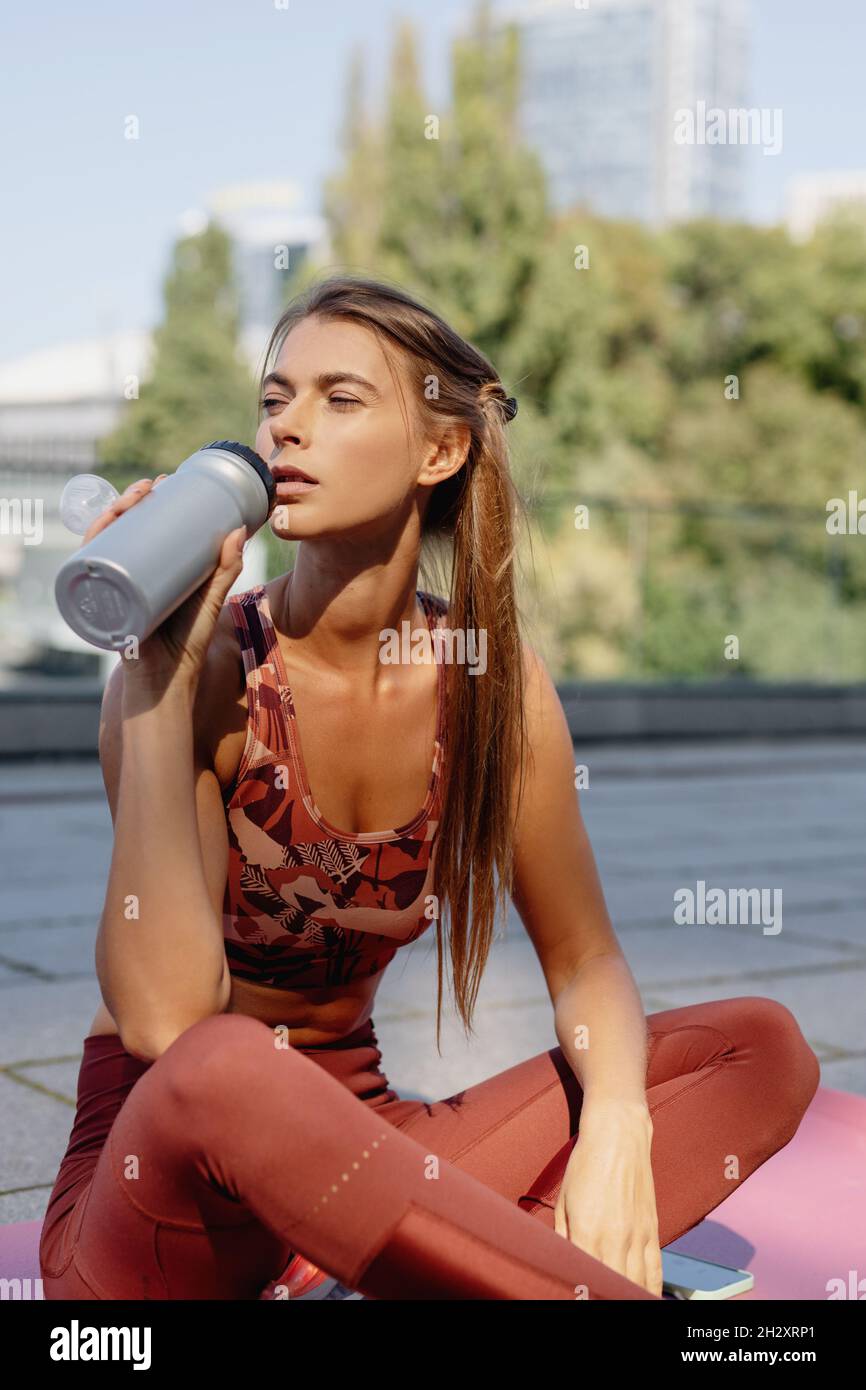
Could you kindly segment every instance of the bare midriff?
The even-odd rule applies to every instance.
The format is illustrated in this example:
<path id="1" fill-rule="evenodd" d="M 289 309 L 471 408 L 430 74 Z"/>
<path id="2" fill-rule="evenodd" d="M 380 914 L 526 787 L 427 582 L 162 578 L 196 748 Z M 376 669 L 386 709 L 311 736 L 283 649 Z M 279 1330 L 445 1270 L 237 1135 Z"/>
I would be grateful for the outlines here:
<path id="1" fill-rule="evenodd" d="M 269 1026 L 288 1028 L 290 1045 L 311 1046 L 335 1041 L 353 1032 L 370 1018 L 377 989 L 383 974 L 383 970 L 372 976 L 333 987 L 313 987 L 296 990 L 260 985 L 233 976 L 230 999 L 226 1011 L 246 1014 L 262 1020 Z M 219 640 L 233 645 L 237 660 L 235 688 L 227 687 L 225 699 L 220 698 L 212 729 L 206 731 L 213 754 L 214 770 L 225 792 L 233 786 L 242 755 L 246 736 L 247 693 L 242 659 L 228 614 L 224 612 L 219 631 Z M 118 1034 L 119 1030 L 105 1004 L 101 1002 L 90 1029 L 90 1035 Z M 270 595 L 282 587 L 282 579 L 267 585 Z M 342 749 L 338 749 L 337 767 L 346 765 Z M 373 813 L 374 824 L 385 824 L 388 820 Z M 334 823 L 342 825 L 350 815 L 346 813 Z M 427 754 L 419 767 L 419 778 L 428 759 Z M 355 736 L 347 732 L 348 742 Z"/>
<path id="2" fill-rule="evenodd" d="M 259 985 L 233 977 L 227 1013 L 242 1013 L 261 1020 L 270 1027 L 288 1028 L 288 1041 L 291 1046 L 310 1046 L 333 1042 L 353 1032 L 370 1018 L 377 987 L 385 971 L 351 984 L 295 991 Z M 90 1029 L 90 1035 L 119 1033 L 115 1023 L 104 1003 L 100 1005 Z"/>

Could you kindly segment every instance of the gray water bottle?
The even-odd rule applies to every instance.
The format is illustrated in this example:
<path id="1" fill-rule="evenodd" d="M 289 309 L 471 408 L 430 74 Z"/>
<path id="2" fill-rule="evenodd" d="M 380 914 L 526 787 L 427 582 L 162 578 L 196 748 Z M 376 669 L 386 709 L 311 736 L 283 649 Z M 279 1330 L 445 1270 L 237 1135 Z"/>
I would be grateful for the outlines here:
<path id="1" fill-rule="evenodd" d="M 197 450 L 137 503 L 63 563 L 55 580 L 55 598 L 63 619 L 85 641 L 104 650 L 121 650 L 133 636 L 142 642 L 216 570 L 225 536 L 245 523 L 249 537 L 265 523 L 274 505 L 277 484 L 267 465 L 252 449 L 233 441 L 216 441 Z"/>

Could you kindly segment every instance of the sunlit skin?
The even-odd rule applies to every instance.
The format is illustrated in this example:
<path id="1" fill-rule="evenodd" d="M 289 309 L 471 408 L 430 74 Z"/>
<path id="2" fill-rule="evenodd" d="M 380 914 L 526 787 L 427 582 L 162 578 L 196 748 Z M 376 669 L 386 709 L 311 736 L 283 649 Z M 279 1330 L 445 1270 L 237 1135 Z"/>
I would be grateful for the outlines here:
<path id="1" fill-rule="evenodd" d="M 380 630 L 425 623 L 416 598 L 422 519 L 432 488 L 462 467 L 471 438 L 466 427 L 423 429 L 398 359 L 396 381 L 376 336 L 358 323 L 306 319 L 289 332 L 272 367 L 280 379 L 267 381 L 255 448 L 271 468 L 291 464 L 319 481 L 317 487 L 278 502 L 268 523 L 277 537 L 300 541 L 293 570 L 268 583 L 267 592 L 295 697 L 310 782 L 323 815 L 337 827 L 373 829 L 403 822 L 421 803 L 429 765 L 435 670 L 423 665 L 387 666 L 380 661 Z M 579 1132 L 556 1203 L 556 1231 L 655 1294 L 661 1294 L 661 1259 L 651 1155 L 652 1125 L 646 1101 L 645 1017 L 637 988 L 610 922 L 574 783 L 574 748 L 561 703 L 543 661 L 525 644 L 527 734 L 532 752 L 516 827 L 513 901 L 538 956 L 551 998 L 557 1039 L 583 1090 Z M 225 810 L 219 794 L 238 768 L 245 736 L 246 694 L 235 634 L 224 608 L 207 655 L 208 677 L 200 682 L 194 716 L 200 742 L 210 750 L 210 778 L 201 778 L 198 809 L 202 845 L 225 840 Z M 223 1006 L 292 1028 L 291 1039 L 300 1045 L 341 1036 L 369 1018 L 380 977 L 325 991 L 276 990 L 232 979 Z M 208 879 L 215 911 L 220 911 L 226 861 L 208 853 Z M 90 1031 L 118 1031 L 103 1005 Z M 576 1029 L 587 1029 L 591 1046 L 575 1048 Z M 110 787 L 118 773 L 108 767 L 105 781 Z M 349 372 L 368 383 L 338 377 Z"/>
<path id="2" fill-rule="evenodd" d="M 290 331 L 271 370 L 283 380 L 268 380 L 263 393 L 263 416 L 256 436 L 255 449 L 270 466 L 294 465 L 318 481 L 317 488 L 277 502 L 268 524 L 278 538 L 307 541 L 299 547 L 291 582 L 292 629 L 306 634 L 310 652 L 343 667 L 348 663 L 381 675 L 379 630 L 418 618 L 415 599 L 422 519 L 433 487 L 462 467 L 471 439 L 466 428 L 439 431 L 433 439 L 420 439 L 417 413 L 405 383 L 403 408 L 396 383 L 376 336 L 359 324 L 306 319 Z M 316 378 L 343 370 L 364 378 L 369 385 L 343 380 L 322 386 Z"/>
<path id="3" fill-rule="evenodd" d="M 394 608 L 403 595 L 412 609 L 421 523 L 430 488 L 461 465 L 469 441 L 446 437 L 413 452 L 400 409 L 397 388 L 376 338 L 359 325 L 305 320 L 288 335 L 273 369 L 285 380 L 267 382 L 255 449 L 270 465 L 293 464 L 318 481 L 318 487 L 287 500 L 272 514 L 271 525 L 276 536 L 316 542 L 300 545 L 292 579 L 292 624 L 315 638 L 314 648 L 325 660 L 343 652 L 347 641 L 371 647 L 358 658 L 362 666 L 372 657 L 379 627 L 393 624 Z M 556 1229 L 655 1293 L 661 1293 L 661 1270 L 654 1188 L 649 1158 L 650 1125 L 641 1086 L 631 1105 L 620 1097 L 599 1095 L 597 1106 L 584 1100 L 582 1136 L 569 1161 L 556 1210 Z M 572 746 L 558 700 L 547 676 L 537 714 L 550 719 L 555 700 L 556 753 L 560 774 L 567 765 L 571 782 Z M 339 381 L 320 386 L 316 378 L 343 365 L 371 383 Z M 592 856 L 576 811 L 565 819 L 584 856 Z M 608 925 L 599 932 L 607 949 L 619 950 Z M 548 846 L 554 846 L 568 834 L 551 832 Z M 547 968 L 555 969 L 552 932 Z M 537 870 L 529 889 L 542 892 Z M 595 912 L 606 920 L 603 903 L 595 902 Z M 536 940 L 544 964 L 544 934 Z"/>

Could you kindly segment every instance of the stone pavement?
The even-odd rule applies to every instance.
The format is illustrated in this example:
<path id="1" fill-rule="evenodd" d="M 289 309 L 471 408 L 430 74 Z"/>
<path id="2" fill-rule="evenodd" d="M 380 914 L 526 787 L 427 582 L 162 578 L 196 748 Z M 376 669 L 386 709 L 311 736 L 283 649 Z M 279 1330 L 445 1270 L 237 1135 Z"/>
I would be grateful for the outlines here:
<path id="1" fill-rule="evenodd" d="M 866 739 L 825 739 L 576 747 L 575 762 L 587 765 L 590 785 L 580 794 L 614 926 L 640 987 L 646 1013 L 700 1000 L 754 994 L 776 998 L 792 1009 L 822 1064 L 822 1084 L 866 1095 L 866 867 L 863 854 L 866 817 Z M 0 763 L 0 864 L 4 889 L 0 911 L 0 1223 L 41 1217 L 71 1127 L 81 1045 L 99 1001 L 92 954 L 111 854 L 112 827 L 97 761 Z M 494 948 L 479 993 L 474 1037 L 468 1044 L 452 1009 L 444 1011 L 441 1059 L 435 1048 L 436 945 L 432 931 L 397 955 L 379 989 L 374 1018 L 387 1076 L 401 1096 L 439 1099 L 556 1044 L 552 1012 L 540 966 L 514 910 Z M 676 925 L 673 893 L 702 881 L 710 888 L 781 889 L 782 931 L 770 935 L 754 920 L 738 925 Z M 550 907 L 567 913 L 568 902 Z"/>

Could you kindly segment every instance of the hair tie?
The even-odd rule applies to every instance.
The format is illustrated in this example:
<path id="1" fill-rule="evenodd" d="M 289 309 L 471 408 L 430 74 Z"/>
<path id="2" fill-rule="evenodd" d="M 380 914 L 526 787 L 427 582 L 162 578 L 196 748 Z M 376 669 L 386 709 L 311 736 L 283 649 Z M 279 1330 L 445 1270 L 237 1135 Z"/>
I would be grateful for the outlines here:
<path id="1" fill-rule="evenodd" d="M 479 397 L 480 402 L 485 404 L 489 400 L 495 400 L 498 405 L 502 407 L 507 422 L 513 420 L 517 413 L 518 403 L 515 397 L 505 397 L 494 393 L 498 390 L 503 390 L 501 383 L 497 381 L 486 383 Z"/>

